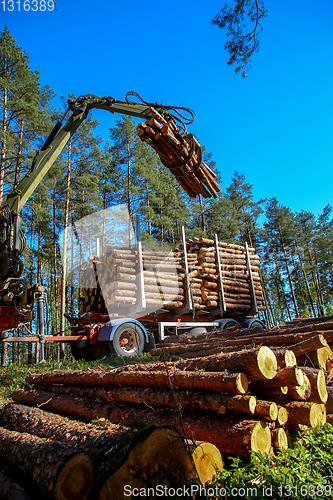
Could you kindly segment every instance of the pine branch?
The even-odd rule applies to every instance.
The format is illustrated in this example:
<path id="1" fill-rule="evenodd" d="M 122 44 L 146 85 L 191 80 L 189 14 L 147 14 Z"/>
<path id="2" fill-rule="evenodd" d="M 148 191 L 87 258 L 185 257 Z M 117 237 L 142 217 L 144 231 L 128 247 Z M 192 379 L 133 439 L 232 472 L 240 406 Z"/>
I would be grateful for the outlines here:
<path id="1" fill-rule="evenodd" d="M 237 64 L 235 72 L 242 72 L 243 77 L 247 76 L 246 72 L 251 66 L 251 58 L 254 52 L 259 51 L 259 41 L 257 37 L 262 29 L 261 19 L 267 16 L 267 11 L 265 8 L 263 0 L 236 0 L 236 6 L 232 8 L 226 4 L 215 17 L 212 22 L 219 27 L 227 29 L 227 41 L 224 47 L 230 55 L 228 62 L 229 65 Z M 254 24 L 253 30 L 249 30 L 245 21 L 245 17 L 250 18 L 250 22 Z"/>

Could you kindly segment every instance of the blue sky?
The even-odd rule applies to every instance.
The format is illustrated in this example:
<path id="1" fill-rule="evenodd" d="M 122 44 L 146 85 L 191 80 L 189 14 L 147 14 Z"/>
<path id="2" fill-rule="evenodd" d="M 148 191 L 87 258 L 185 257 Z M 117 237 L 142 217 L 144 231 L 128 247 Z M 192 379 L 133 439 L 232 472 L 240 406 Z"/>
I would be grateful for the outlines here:
<path id="1" fill-rule="evenodd" d="M 198 116 L 189 129 L 213 155 L 222 178 L 222 189 L 228 187 L 235 170 L 245 174 L 247 182 L 252 183 L 255 199 L 275 197 L 294 211 L 306 210 L 318 214 L 332 199 L 333 128 L 332 124 L 333 106 L 332 100 L 333 76 L 332 60 L 333 50 L 333 2 L 329 0 L 265 0 L 268 16 L 263 22 L 263 30 L 260 35 L 260 50 L 253 58 L 253 66 L 245 80 L 227 65 L 228 56 L 224 50 L 225 32 L 212 25 L 211 20 L 224 4 L 223 0 L 201 2 L 184 0 L 163 2 L 153 1 L 57 0 L 57 12 L 25 12 L 22 0 L 20 12 L 16 0 L 14 12 L 7 11 L 9 2 L 0 2 L 0 30 L 7 26 L 19 45 L 29 54 L 32 69 L 41 71 L 41 83 L 50 85 L 58 96 L 53 104 L 58 105 L 60 96 L 88 94 L 107 95 L 123 100 L 127 91 L 133 90 L 142 95 L 145 100 L 170 105 L 191 107 Z M 106 140 L 108 131 L 118 117 L 100 111 L 93 114 L 101 123 L 101 132 Z"/>

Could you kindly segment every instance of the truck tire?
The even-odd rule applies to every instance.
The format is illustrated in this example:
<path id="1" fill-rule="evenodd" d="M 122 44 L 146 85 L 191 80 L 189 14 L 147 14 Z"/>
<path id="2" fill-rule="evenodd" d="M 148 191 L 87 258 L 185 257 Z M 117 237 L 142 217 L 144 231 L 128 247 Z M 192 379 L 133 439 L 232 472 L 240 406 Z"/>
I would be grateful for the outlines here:
<path id="1" fill-rule="evenodd" d="M 115 331 L 112 339 L 109 343 L 110 354 L 126 357 L 138 355 L 141 355 L 144 349 L 146 341 L 145 334 L 143 330 L 138 324 L 130 322 L 126 322 L 119 325 Z"/>

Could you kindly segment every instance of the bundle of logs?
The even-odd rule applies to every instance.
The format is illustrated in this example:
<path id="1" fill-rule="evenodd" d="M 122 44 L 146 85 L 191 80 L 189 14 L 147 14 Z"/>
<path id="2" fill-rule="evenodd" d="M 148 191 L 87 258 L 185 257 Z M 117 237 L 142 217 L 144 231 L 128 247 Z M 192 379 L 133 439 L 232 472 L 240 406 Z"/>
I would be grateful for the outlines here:
<path id="1" fill-rule="evenodd" d="M 83 270 L 80 284 L 82 295 L 80 303 L 80 309 L 86 311 L 96 310 L 102 312 L 109 310 L 133 306 L 139 302 L 138 258 L 136 249 L 119 249 L 113 248 L 102 256 L 93 260 L 94 269 L 87 269 Z M 184 306 L 184 288 L 183 283 L 184 277 L 182 259 L 182 253 L 178 251 L 171 252 L 142 249 L 145 300 L 148 307 L 157 309 L 175 309 Z"/>
<path id="2" fill-rule="evenodd" d="M 153 148 L 159 156 L 163 164 L 168 167 L 184 190 L 192 199 L 201 194 L 204 198 L 214 197 L 216 199 L 221 189 L 216 180 L 216 173 L 202 160 L 201 149 L 200 145 L 192 135 L 187 136 L 183 136 L 173 119 L 167 120 L 158 113 L 155 109 L 151 107 L 150 111 L 153 117 L 139 124 L 137 128 L 137 132 L 141 140 Z"/>
<path id="3" fill-rule="evenodd" d="M 166 352 L 181 358 L 173 361 L 162 360 L 101 370 L 61 371 L 27 375 L 26 380 L 34 388 L 14 390 L 12 397 L 15 402 L 4 407 L 0 414 L 0 455 L 5 462 L 16 466 L 52 498 L 86 498 L 80 489 L 77 497 L 70 488 L 84 477 L 84 490 L 100 500 L 123 498 L 124 484 L 149 486 L 166 478 L 174 484 L 186 482 L 195 474 L 189 451 L 185 446 L 189 437 L 199 459 L 195 467 L 203 484 L 213 475 L 202 462 L 204 456 L 211 457 L 212 453 L 203 451 L 203 446 L 212 446 L 217 453 L 249 456 L 251 451 L 271 452 L 290 446 L 289 429 L 305 430 L 326 422 L 326 407 L 330 423 L 333 419 L 333 401 L 328 381 L 332 370 L 333 353 L 329 345 L 333 340 L 333 320 L 320 323 L 295 323 L 266 330 L 230 329 L 202 334 L 167 337 L 152 353 L 165 357 Z M 90 421 L 97 418 L 105 427 L 97 427 L 72 420 Z M 222 468 L 221 456 L 216 454 L 208 466 L 213 470 L 213 462 Z M 71 492 L 62 497 L 56 497 L 58 489 Z M 197 442 L 205 442 L 198 454 Z M 56 466 L 50 471 L 50 455 Z M 26 452 L 33 460 L 26 461 Z M 163 428 L 149 427 L 154 423 Z M 93 467 L 96 474 L 92 480 Z"/>
<path id="4" fill-rule="evenodd" d="M 80 281 L 81 292 L 80 309 L 84 311 L 94 311 L 105 312 L 115 309 L 133 306 L 138 303 L 139 296 L 138 257 L 135 249 L 121 249 L 111 248 L 106 254 L 93 260 L 93 269 L 83 269 Z M 264 301 L 259 272 L 259 258 L 255 253 L 254 247 L 249 249 L 253 288 L 251 288 L 248 265 L 244 246 L 219 242 L 219 256 L 225 311 L 249 313 L 253 306 L 255 297 L 258 310 L 264 310 Z M 180 250 L 170 251 L 158 251 L 143 249 L 142 253 L 143 261 L 144 293 L 148 310 L 171 309 L 178 310 L 186 305 L 186 289 L 184 269 L 183 254 Z M 219 309 L 222 294 L 219 279 L 218 261 L 213 240 L 202 238 L 187 239 L 188 278 L 195 309 L 199 314 Z"/>
<path id="5" fill-rule="evenodd" d="M 160 484 L 175 487 L 185 485 L 193 478 L 198 476 L 202 483 L 212 479 L 216 474 L 216 468 L 223 469 L 222 455 L 215 446 L 209 443 L 190 443 L 183 439 L 174 428 L 148 425 L 139 429 L 113 424 L 102 418 L 93 424 L 86 424 L 79 421 L 45 411 L 39 408 L 10 403 L 0 410 L 0 467 L 6 469 L 6 474 L 0 473 L 0 497 L 9 500 L 30 500 L 51 498 L 58 500 L 108 500 L 126 498 L 126 488 L 153 488 Z"/>
<path id="6" fill-rule="evenodd" d="M 189 267 L 191 271 L 190 284 L 192 293 L 194 298 L 200 296 L 200 301 L 195 303 L 196 310 L 213 310 L 219 308 L 219 298 L 220 294 L 219 283 L 219 272 L 215 246 L 213 240 L 205 238 L 194 238 L 187 241 L 189 255 L 194 257 L 190 257 L 189 262 Z M 244 246 L 223 242 L 219 242 L 219 256 L 221 271 L 223 293 L 226 311 L 232 311 L 247 312 L 252 308 L 254 301 L 251 290 L 248 265 L 245 248 Z M 259 256 L 255 254 L 255 249 L 251 247 L 249 249 L 250 263 L 256 301 L 258 306 L 258 310 L 265 310 L 263 304 L 264 300 L 259 273 L 259 267 L 260 263 Z"/>

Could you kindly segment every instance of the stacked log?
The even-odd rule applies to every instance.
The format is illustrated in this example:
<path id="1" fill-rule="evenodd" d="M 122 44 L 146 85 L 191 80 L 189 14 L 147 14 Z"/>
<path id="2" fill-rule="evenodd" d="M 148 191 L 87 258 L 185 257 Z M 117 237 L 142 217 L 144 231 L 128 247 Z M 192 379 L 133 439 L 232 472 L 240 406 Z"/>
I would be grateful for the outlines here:
<path id="1" fill-rule="evenodd" d="M 100 312 L 115 311 L 119 309 L 134 307 L 138 302 L 139 296 L 138 258 L 136 249 L 119 249 L 113 248 L 104 255 L 92 260 L 94 269 L 83 270 L 81 282 L 82 290 L 82 297 L 80 303 L 80 310 L 85 311 L 96 310 Z M 184 306 L 184 287 L 183 282 L 184 276 L 181 252 L 155 251 L 143 248 L 142 254 L 145 298 L 148 309 L 175 309 Z M 96 287 L 92 289 L 87 286 L 95 279 Z"/>
<path id="2" fill-rule="evenodd" d="M 22 389 L 14 391 L 13 397 L 15 401 L 36 406 L 42 405 L 43 409 L 68 415 L 72 417 L 89 419 L 99 416 L 118 424 L 128 425 L 152 418 L 161 425 L 174 425 L 178 432 L 199 441 L 212 442 L 222 453 L 248 455 L 251 450 L 268 452 L 271 445 L 270 424 L 278 419 L 279 409 L 274 402 L 257 400 L 253 395 L 247 395 L 248 387 L 248 380 L 268 380 L 275 377 L 277 370 L 277 364 L 274 353 L 268 347 L 259 347 L 245 352 L 220 355 L 192 360 L 187 365 L 181 360 L 175 363 L 156 363 L 129 365 L 124 367 L 106 370 L 51 372 L 47 374 L 27 376 L 26 381 L 34 385 L 34 389 L 26 390 Z M 182 408 L 182 418 L 178 418 L 177 408 Z"/>
<path id="3" fill-rule="evenodd" d="M 69 500 L 76 498 L 88 499 L 92 485 L 94 469 L 88 455 L 72 445 L 47 439 L 39 438 L 25 432 L 21 433 L 0 428 L 0 454 L 2 462 L 18 470 L 20 474 L 24 476 L 27 482 L 32 482 L 36 490 L 58 500 Z"/>
<path id="4" fill-rule="evenodd" d="M 80 283 L 81 289 L 80 310 L 104 312 L 133 307 L 138 304 L 139 292 L 138 257 L 135 249 L 123 249 L 109 248 L 108 252 L 102 256 L 92 260 L 93 269 L 83 269 Z M 147 312 L 163 309 L 178 311 L 186 306 L 186 284 L 184 270 L 183 253 L 179 250 L 169 251 L 142 250 L 144 288 Z M 250 277 L 247 261 L 245 246 L 219 242 L 219 254 L 221 269 L 224 305 L 225 312 L 246 314 L 250 312 L 256 299 L 258 310 L 265 310 L 262 287 L 260 283 L 259 268 L 260 261 L 253 248 L 249 249 L 251 269 L 255 298 L 250 284 Z M 197 314 L 214 313 L 219 310 L 222 297 L 220 288 L 218 262 L 213 240 L 202 238 L 187 239 L 188 280 Z"/>
<path id="5" fill-rule="evenodd" d="M 245 313 L 252 309 L 254 300 L 251 293 L 249 273 L 245 247 L 240 245 L 219 242 L 219 254 L 223 289 L 223 293 L 226 311 L 239 311 Z M 188 252 L 197 252 L 197 264 L 200 270 L 196 280 L 193 280 L 201 290 L 202 303 L 198 306 L 196 304 L 196 309 L 201 310 L 216 310 L 219 306 L 220 289 L 219 286 L 219 274 L 218 263 L 214 241 L 206 238 L 194 238 L 188 241 Z M 258 310 L 264 310 L 263 301 L 263 293 L 260 280 L 259 271 L 260 260 L 256 254 L 254 248 L 249 248 L 250 261 L 256 301 L 258 306 Z M 194 287 L 192 281 L 191 283 L 192 290 Z"/>
<path id="6" fill-rule="evenodd" d="M 155 109 L 151 107 L 150 111 L 153 117 L 139 124 L 137 128 L 137 132 L 141 140 L 153 148 L 160 157 L 163 164 L 168 167 L 187 194 L 192 198 L 200 195 L 206 198 L 212 197 L 217 198 L 221 189 L 216 181 L 216 174 L 202 159 L 200 145 L 192 135 L 184 137 L 173 119 L 167 120 L 158 113 Z"/>
<path id="7" fill-rule="evenodd" d="M 6 428 L 0 428 L 0 448 L 3 440 L 8 449 L 2 457 L 6 458 L 11 452 L 11 463 L 30 476 L 34 473 L 34 481 L 53 498 L 61 500 L 77 498 L 88 499 L 92 482 L 92 463 L 95 468 L 95 478 L 90 498 L 107 499 L 112 492 L 114 498 L 123 498 L 124 485 L 147 487 L 156 486 L 156 478 L 168 480 L 172 484 L 182 485 L 191 480 L 195 474 L 191 457 L 183 442 L 174 430 L 152 426 L 140 430 L 130 429 L 123 426 L 112 425 L 100 420 L 101 426 L 86 424 L 35 408 L 8 403 L 1 411 L 0 416 L 1 425 Z M 21 443 L 25 443 L 26 451 L 22 450 L 22 456 L 30 450 L 30 442 L 37 443 L 40 447 L 46 443 L 53 454 L 46 458 L 42 448 L 35 466 L 29 465 L 33 470 L 26 470 L 27 466 L 22 464 L 16 456 L 18 452 L 18 445 L 12 445 L 7 436 L 12 436 Z M 63 472 L 58 475 L 57 457 L 68 449 L 77 451 L 75 457 L 84 456 L 90 467 L 74 475 L 73 470 L 78 468 L 76 464 L 71 463 L 71 477 L 64 482 L 66 478 Z M 47 487 L 39 478 L 47 469 L 49 481 Z M 52 485 L 53 476 L 61 478 L 61 484 Z M 25 461 L 33 460 L 34 454 L 30 457 L 25 456 Z M 212 467 L 212 459 L 207 462 Z M 39 470 L 36 474 L 34 467 Z M 52 451 L 57 447 L 57 452 Z"/>

